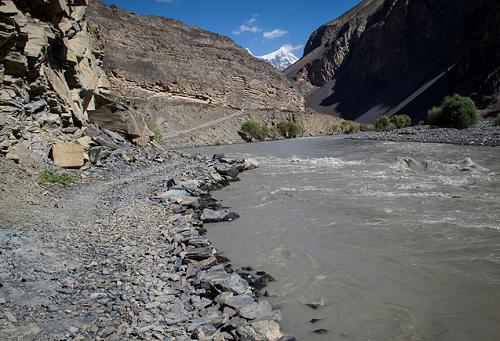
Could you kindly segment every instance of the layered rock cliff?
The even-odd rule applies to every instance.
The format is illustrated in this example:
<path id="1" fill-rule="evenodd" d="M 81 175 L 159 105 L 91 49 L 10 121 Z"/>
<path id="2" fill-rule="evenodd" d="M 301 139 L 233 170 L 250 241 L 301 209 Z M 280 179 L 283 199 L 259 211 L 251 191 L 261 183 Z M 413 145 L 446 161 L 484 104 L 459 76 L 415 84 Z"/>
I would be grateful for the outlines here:
<path id="1" fill-rule="evenodd" d="M 416 120 L 424 118 L 428 108 L 440 101 L 443 96 L 456 92 L 473 97 L 481 108 L 493 110 L 499 106 L 498 102 L 500 31 L 498 25 L 499 5 L 497 1 L 489 0 L 470 1 L 464 0 L 438 0 L 430 1 L 402 0 L 365 0 L 344 15 L 318 28 L 311 36 L 306 46 L 303 58 L 285 72 L 288 77 L 298 83 L 307 95 L 305 104 L 322 112 L 337 114 L 346 118 L 369 122 L 384 114 L 392 115 L 401 112 L 409 113 Z"/>
<path id="2" fill-rule="evenodd" d="M 91 47 L 91 32 L 86 19 L 87 0 L 16 0 L 0 0 L 0 7 L 0 152 L 9 158 L 17 160 L 23 156 L 47 161 L 52 145 L 67 142 L 72 144 L 84 136 L 84 128 L 94 122 L 104 129 L 110 129 L 143 144 L 149 141 L 150 134 L 141 114 L 128 107 L 124 100 L 110 96 L 110 83 L 100 66 L 102 55 Z M 74 166 L 83 166 L 84 156 L 83 149 L 88 148 L 91 143 L 85 143 L 85 147 L 74 148 L 69 146 L 70 151 L 78 150 L 78 161 Z M 108 117 L 108 123 L 99 118 L 104 115 Z"/>
<path id="3" fill-rule="evenodd" d="M 290 117 L 304 112 L 304 97 L 283 74 L 264 61 L 256 60 L 244 49 L 226 37 L 184 24 L 176 20 L 151 16 L 139 16 L 115 7 L 108 7 L 96 0 L 91 0 L 88 15 L 97 35 L 93 46 L 103 48 L 103 67 L 111 82 L 113 92 L 134 101 L 140 109 L 151 115 L 153 121 L 163 130 L 166 143 L 219 143 L 242 142 L 237 133 L 240 127 L 243 115 L 250 114 L 265 119 L 272 112 L 273 117 Z"/>
<path id="4" fill-rule="evenodd" d="M 112 84 L 122 94 L 132 97 L 148 98 L 167 97 L 189 101 L 238 108 L 271 108 L 298 111 L 303 110 L 303 100 L 301 94 L 297 93 L 285 77 L 266 63 L 255 60 L 242 48 L 226 37 L 184 24 L 176 20 L 150 16 L 138 16 L 120 9 L 107 7 L 99 2 L 92 0 L 89 15 L 92 21 L 98 25 L 100 35 L 105 43 L 104 68 L 111 77 Z"/>

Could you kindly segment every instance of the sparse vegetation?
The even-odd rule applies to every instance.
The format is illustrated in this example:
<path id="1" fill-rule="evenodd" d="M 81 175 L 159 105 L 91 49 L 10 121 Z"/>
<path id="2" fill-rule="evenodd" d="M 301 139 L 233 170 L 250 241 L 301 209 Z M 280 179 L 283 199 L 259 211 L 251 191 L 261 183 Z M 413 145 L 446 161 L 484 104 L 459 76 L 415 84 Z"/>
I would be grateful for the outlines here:
<path id="1" fill-rule="evenodd" d="M 397 129 L 399 129 L 411 126 L 412 122 L 410 116 L 405 114 L 399 114 L 401 115 L 396 115 L 391 117 L 391 122 L 395 125 Z"/>
<path id="2" fill-rule="evenodd" d="M 383 116 L 376 120 L 374 126 L 376 131 L 391 131 L 395 129 L 399 129 L 411 126 L 411 120 L 410 116 L 403 114 L 399 115 L 395 115 L 391 117 Z"/>
<path id="3" fill-rule="evenodd" d="M 283 137 L 288 138 L 294 138 L 298 136 L 303 134 L 303 130 L 302 126 L 293 121 L 289 120 L 287 120 L 279 123 L 278 123 L 276 127 L 278 131 Z"/>
<path id="4" fill-rule="evenodd" d="M 373 131 L 375 130 L 375 126 L 373 124 L 361 123 L 360 126 L 360 131 L 363 132 Z"/>
<path id="5" fill-rule="evenodd" d="M 331 126 L 331 134 L 350 134 L 359 132 L 361 129 L 361 124 L 358 123 L 353 121 L 339 119 L 339 120 L 335 122 L 336 123 Z"/>
<path id="6" fill-rule="evenodd" d="M 163 133 L 160 127 L 155 123 L 151 121 L 150 120 L 147 124 L 148 129 L 154 134 L 154 140 L 159 143 L 161 143 L 163 139 Z"/>
<path id="7" fill-rule="evenodd" d="M 441 107 L 434 107 L 429 110 L 428 115 L 428 123 L 435 126 L 463 129 L 470 127 L 478 123 L 480 119 L 480 117 L 476 109 L 474 102 L 468 97 L 461 96 L 457 94 L 444 97 Z"/>
<path id="8" fill-rule="evenodd" d="M 382 116 L 376 120 L 374 126 L 375 126 L 375 130 L 380 132 L 385 131 L 390 131 L 396 129 L 396 127 L 394 123 L 393 122 L 392 123 L 390 118 L 386 116 Z"/>
<path id="9" fill-rule="evenodd" d="M 65 186 L 65 187 L 71 185 L 74 181 L 74 179 L 72 175 L 66 172 L 58 173 L 57 174 L 54 170 L 48 169 L 47 169 L 40 173 L 38 180 L 41 185 L 54 184 L 59 184 Z"/>
<path id="10" fill-rule="evenodd" d="M 498 114 L 494 120 L 494 125 L 496 126 L 500 126 L 500 114 Z"/>
<path id="11" fill-rule="evenodd" d="M 348 134 L 356 133 L 360 131 L 360 124 L 353 121 L 349 121 L 345 120 L 341 122 L 343 133 Z"/>
<path id="12" fill-rule="evenodd" d="M 242 138 L 248 141 L 254 140 L 261 141 L 265 139 L 269 134 L 269 130 L 266 126 L 255 121 L 247 121 L 242 124 L 240 134 Z"/>

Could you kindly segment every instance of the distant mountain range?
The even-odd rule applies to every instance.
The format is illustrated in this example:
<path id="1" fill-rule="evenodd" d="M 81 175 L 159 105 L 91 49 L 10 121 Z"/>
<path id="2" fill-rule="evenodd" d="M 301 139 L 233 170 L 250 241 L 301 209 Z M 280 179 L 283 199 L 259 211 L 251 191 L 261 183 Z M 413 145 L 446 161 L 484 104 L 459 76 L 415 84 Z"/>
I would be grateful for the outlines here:
<path id="1" fill-rule="evenodd" d="M 277 50 L 271 53 L 261 56 L 257 56 L 252 53 L 250 49 L 246 49 L 251 55 L 258 59 L 266 61 L 279 70 L 282 71 L 289 67 L 300 59 L 292 53 L 289 46 L 286 45 L 281 47 Z"/>

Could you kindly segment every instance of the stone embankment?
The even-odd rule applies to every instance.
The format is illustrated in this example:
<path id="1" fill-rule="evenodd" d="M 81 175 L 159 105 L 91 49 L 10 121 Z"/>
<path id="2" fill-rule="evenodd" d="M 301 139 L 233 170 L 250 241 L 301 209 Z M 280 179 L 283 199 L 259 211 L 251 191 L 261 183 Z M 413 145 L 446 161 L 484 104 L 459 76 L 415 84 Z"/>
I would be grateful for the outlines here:
<path id="1" fill-rule="evenodd" d="M 107 167 L 78 171 L 82 176 L 78 185 L 67 189 L 52 189 L 48 191 L 33 183 L 29 175 L 13 170 L 19 166 L 2 158 L 2 177 L 20 177 L 13 180 L 20 184 L 15 192 L 0 188 L 6 194 L 2 199 L 0 241 L 0 339 L 73 340 L 95 339 L 204 340 L 295 340 L 281 332 L 279 324 L 280 314 L 268 302 L 256 298 L 268 293 L 262 289 L 274 278 L 262 272 L 236 270 L 205 236 L 208 222 L 235 220 L 238 216 L 213 198 L 209 192 L 237 180 L 239 172 L 257 167 L 253 160 L 231 160 L 218 155 L 213 158 L 194 157 L 172 152 L 156 156 L 155 163 L 146 168 L 141 164 L 147 161 L 136 154 L 137 162 L 130 162 L 122 158 L 107 158 Z M 16 196 L 28 199 L 21 205 L 12 199 Z M 23 192 L 37 193 L 32 197 Z"/>

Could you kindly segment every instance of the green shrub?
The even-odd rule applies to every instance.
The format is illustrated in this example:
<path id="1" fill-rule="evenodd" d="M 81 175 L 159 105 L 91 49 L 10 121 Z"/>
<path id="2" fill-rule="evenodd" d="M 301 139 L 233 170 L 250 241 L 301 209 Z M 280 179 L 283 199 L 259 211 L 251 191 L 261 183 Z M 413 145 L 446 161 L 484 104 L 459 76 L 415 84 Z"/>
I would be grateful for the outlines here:
<path id="1" fill-rule="evenodd" d="M 349 134 L 356 133 L 360 131 L 360 124 L 353 121 L 351 121 L 343 120 L 341 124 L 343 131 L 344 134 Z"/>
<path id="2" fill-rule="evenodd" d="M 377 131 L 389 131 L 391 127 L 392 122 L 391 121 L 387 116 L 382 116 L 376 120 L 374 124 L 376 132 Z"/>
<path id="3" fill-rule="evenodd" d="M 399 129 L 411 126 L 411 117 L 405 114 L 400 114 L 402 115 L 397 115 L 393 116 L 390 118 L 391 122 L 395 125 L 397 129 Z"/>
<path id="4" fill-rule="evenodd" d="M 478 123 L 480 119 L 480 117 L 476 109 L 474 102 L 468 97 L 464 97 L 457 94 L 444 97 L 441 107 L 434 107 L 429 110 L 428 115 L 428 123 L 436 126 L 462 129 L 470 127 Z"/>
<path id="5" fill-rule="evenodd" d="M 410 116 L 403 114 L 399 115 L 395 115 L 390 118 L 386 116 L 382 116 L 376 120 L 374 126 L 376 131 L 390 131 L 411 126 L 411 120 Z"/>
<path id="6" fill-rule="evenodd" d="M 494 120 L 494 125 L 496 126 L 500 126 L 500 114 L 498 114 Z"/>
<path id="7" fill-rule="evenodd" d="M 360 126 L 360 131 L 364 132 L 373 131 L 375 130 L 375 126 L 373 124 L 361 123 Z"/>
<path id="8" fill-rule="evenodd" d="M 148 129 L 154 134 L 154 140 L 158 142 L 159 143 L 161 143 L 163 139 L 163 133 L 160 127 L 155 123 L 151 121 L 147 122 L 147 124 Z"/>
<path id="9" fill-rule="evenodd" d="M 332 124 L 331 129 L 331 134 L 338 134 L 343 133 L 342 121 L 339 120 Z"/>
<path id="10" fill-rule="evenodd" d="M 245 140 L 252 140 L 252 139 L 260 141 L 264 140 L 270 134 L 269 130 L 266 126 L 255 121 L 247 121 L 242 124 L 241 131 L 242 134 L 239 135 L 243 135 Z"/>
<path id="11" fill-rule="evenodd" d="M 68 173 L 64 172 L 63 172 L 59 174 L 52 170 L 48 169 L 40 173 L 38 179 L 40 184 L 43 185 L 51 184 L 51 183 L 55 184 L 59 184 L 65 186 L 65 187 L 71 185 L 74 181 L 74 179 L 72 175 Z"/>
<path id="12" fill-rule="evenodd" d="M 302 126 L 301 126 L 295 122 L 290 120 L 286 120 L 279 123 L 278 123 L 276 127 L 278 131 L 283 137 L 290 138 L 294 138 L 298 136 L 303 134 L 303 130 Z"/>

